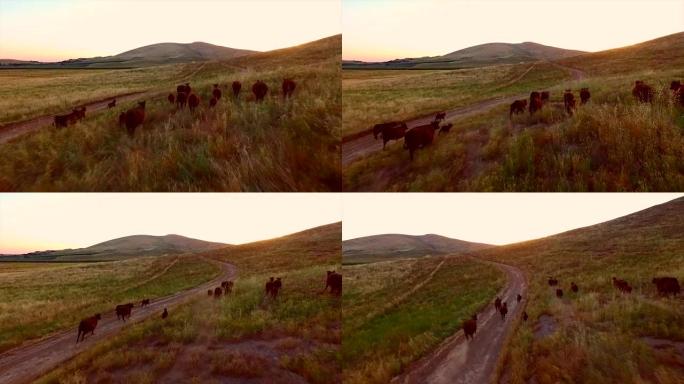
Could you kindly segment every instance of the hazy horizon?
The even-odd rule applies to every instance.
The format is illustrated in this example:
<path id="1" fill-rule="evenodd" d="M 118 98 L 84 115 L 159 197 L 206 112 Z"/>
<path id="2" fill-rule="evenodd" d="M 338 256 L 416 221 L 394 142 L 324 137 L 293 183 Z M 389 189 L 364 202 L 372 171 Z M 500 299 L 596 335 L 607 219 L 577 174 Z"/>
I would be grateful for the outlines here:
<path id="1" fill-rule="evenodd" d="M 116 55 L 139 47 L 166 42 L 182 43 L 203 42 L 233 48 L 260 51 L 268 51 L 302 44 L 341 33 L 341 6 L 338 0 L 309 1 L 305 0 L 244 0 L 222 1 L 201 0 L 192 2 L 143 0 L 0 0 L 0 59 L 32 60 L 50 62 L 69 59 Z M 316 17 L 308 17 L 312 12 Z"/>
<path id="2" fill-rule="evenodd" d="M 463 193 L 453 194 L 431 193 L 414 193 L 392 194 L 356 194 L 343 196 L 344 206 L 342 241 L 363 237 L 384 234 L 422 235 L 435 234 L 460 240 L 497 245 L 503 245 L 536 239 L 591 225 L 597 224 L 630 214 L 684 196 L 682 193 L 615 193 L 607 194 L 585 193 Z"/>
<path id="3" fill-rule="evenodd" d="M 5 193 L 0 195 L 0 254 L 13 254 L 52 249 L 81 248 L 117 238 L 139 234 L 160 236 L 174 234 L 202 240 L 232 244 L 241 244 L 274 238 L 341 221 L 340 198 L 338 194 L 291 194 L 269 193 L 248 194 L 186 193 L 63 193 L 46 194 L 38 193 Z"/>
<path id="4" fill-rule="evenodd" d="M 379 0 L 375 1 L 355 0 L 343 0 L 343 60 L 375 61 L 443 55 L 462 49 L 486 43 L 513 43 L 532 42 L 565 49 L 592 52 L 628 46 L 675 33 L 682 32 L 684 23 L 684 2 L 677 0 L 637 0 L 620 2 L 616 0 L 586 1 L 551 0 L 543 2 L 532 0 L 510 2 L 499 0 L 470 1 L 466 0 L 428 0 L 417 2 Z M 607 18 L 613 12 L 619 17 Z"/>

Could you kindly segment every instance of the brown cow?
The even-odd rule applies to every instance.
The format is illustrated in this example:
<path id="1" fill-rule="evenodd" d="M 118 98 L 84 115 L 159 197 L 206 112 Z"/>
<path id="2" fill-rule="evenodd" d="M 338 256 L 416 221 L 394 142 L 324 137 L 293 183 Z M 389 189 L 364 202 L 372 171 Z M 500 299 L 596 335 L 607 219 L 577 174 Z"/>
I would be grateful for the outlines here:
<path id="1" fill-rule="evenodd" d="M 265 286 L 265 293 L 267 296 L 272 295 L 273 286 L 274 282 L 274 277 L 270 277 Z"/>
<path id="2" fill-rule="evenodd" d="M 580 93 L 580 105 L 582 105 L 586 104 L 589 100 L 591 96 L 590 92 L 588 88 L 581 88 Z"/>
<path id="3" fill-rule="evenodd" d="M 217 100 L 220 100 L 222 96 L 222 92 L 219 87 L 219 84 L 214 84 L 214 90 L 213 88 L 212 93 L 213 97 Z"/>
<path id="4" fill-rule="evenodd" d="M 101 315 L 99 314 L 94 315 L 94 316 L 81 320 L 78 328 L 77 343 L 84 340 L 87 333 L 94 335 L 94 331 L 96 327 L 99 320 L 101 320 Z"/>
<path id="5" fill-rule="evenodd" d="M 446 117 L 446 112 L 438 112 L 435 116 L 435 117 L 433 121 L 438 122 L 439 122 L 445 119 Z"/>
<path id="6" fill-rule="evenodd" d="M 386 127 L 390 127 L 401 124 L 401 122 L 397 121 L 393 121 L 391 122 L 375 124 L 373 127 L 373 131 L 374 139 L 376 139 L 377 141 L 378 135 L 382 134 L 384 128 Z"/>
<path id="7" fill-rule="evenodd" d="M 266 95 L 268 91 L 268 86 L 263 81 L 259 80 L 256 80 L 258 81 L 254 83 L 252 87 L 252 91 L 255 96 L 256 101 L 259 102 L 263 101 L 263 100 Z"/>
<path id="8" fill-rule="evenodd" d="M 501 298 L 497 296 L 494 303 L 496 311 L 499 311 L 501 308 L 501 302 L 502 304 Z"/>
<path id="9" fill-rule="evenodd" d="M 116 106 L 116 99 L 114 99 L 109 103 L 107 105 L 108 108 L 112 108 Z"/>
<path id="10" fill-rule="evenodd" d="M 172 93 L 170 93 L 167 98 L 171 105 L 175 104 L 175 95 Z"/>
<path id="11" fill-rule="evenodd" d="M 221 287 L 223 288 L 226 295 L 232 292 L 233 285 L 234 285 L 232 281 L 224 281 L 221 283 Z"/>
<path id="12" fill-rule="evenodd" d="M 571 283 L 571 290 L 573 293 L 577 293 L 579 288 L 578 287 L 576 283 L 572 282 Z"/>
<path id="13" fill-rule="evenodd" d="M 128 319 L 131 315 L 131 311 L 135 304 L 131 303 L 127 303 L 129 304 L 117 305 L 115 311 L 117 315 L 117 319 L 119 319 L 125 322 L 127 317 Z"/>
<path id="14" fill-rule="evenodd" d="M 141 302 L 141 307 L 144 307 L 150 304 L 150 299 L 143 299 Z"/>
<path id="15" fill-rule="evenodd" d="M 651 280 L 653 284 L 656 284 L 659 295 L 667 296 L 671 294 L 675 296 L 680 293 L 681 289 L 677 278 L 671 277 L 655 277 Z"/>
<path id="16" fill-rule="evenodd" d="M 334 271 L 327 271 L 326 280 L 326 285 L 324 289 L 324 293 L 329 287 L 331 294 L 338 296 L 341 295 L 342 289 L 342 275 Z"/>
<path id="17" fill-rule="evenodd" d="M 518 303 L 522 300 L 522 296 L 519 294 L 518 293 L 516 299 Z"/>
<path id="18" fill-rule="evenodd" d="M 54 123 L 55 127 L 59 128 L 62 127 L 67 127 L 69 123 L 72 118 L 72 113 L 68 113 L 70 114 L 62 115 L 55 115 L 54 118 Z"/>
<path id="19" fill-rule="evenodd" d="M 505 320 L 505 317 L 508 311 L 507 303 L 505 302 L 503 302 L 499 311 L 501 315 L 502 320 Z"/>
<path id="20" fill-rule="evenodd" d="M 627 281 L 614 277 L 612 278 L 613 282 L 613 285 L 619 290 L 623 293 L 631 293 L 632 289 L 632 288 Z"/>
<path id="21" fill-rule="evenodd" d="M 177 94 L 176 101 L 177 106 L 179 109 L 183 109 L 185 106 L 187 102 L 187 96 L 188 94 L 184 92 L 180 92 Z"/>
<path id="22" fill-rule="evenodd" d="M 576 106 L 574 95 L 570 89 L 566 89 L 563 95 L 564 104 L 566 111 L 569 115 L 572 115 Z"/>
<path id="23" fill-rule="evenodd" d="M 524 310 L 522 314 L 523 321 L 527 321 L 528 320 L 528 316 L 526 312 Z"/>
<path id="24" fill-rule="evenodd" d="M 548 91 L 542 91 L 541 94 L 541 98 L 542 104 L 546 104 L 550 99 L 550 92 Z"/>
<path id="25" fill-rule="evenodd" d="M 443 134 L 441 133 L 448 134 L 453 125 L 452 123 L 448 123 L 448 124 L 441 126 L 439 130 L 438 134 Z"/>
<path id="26" fill-rule="evenodd" d="M 237 81 L 233 81 L 232 84 L 232 89 L 234 97 L 238 99 L 239 95 L 241 88 L 241 82 Z"/>
<path id="27" fill-rule="evenodd" d="M 162 319 L 166 319 L 168 317 L 168 313 L 167 308 L 164 308 L 164 310 L 161 316 Z"/>
<path id="28" fill-rule="evenodd" d="M 404 144 L 404 148 L 409 150 L 410 154 L 410 159 L 413 160 L 413 154 L 415 150 L 428 146 L 433 142 L 434 136 L 434 131 L 439 128 L 439 123 L 433 121 L 432 123 L 412 128 L 405 133 Z"/>
<path id="29" fill-rule="evenodd" d="M 558 280 L 554 278 L 551 278 L 551 276 L 548 280 L 548 285 L 551 286 L 556 286 L 558 284 Z"/>
<path id="30" fill-rule="evenodd" d="M 275 281 L 273 283 L 271 293 L 273 299 L 276 299 L 280 289 L 282 288 L 282 281 L 280 277 L 277 277 Z"/>
<path id="31" fill-rule="evenodd" d="M 512 114 L 516 113 L 514 114 L 524 113 L 527 107 L 527 100 L 516 100 L 510 105 L 509 118 L 512 118 Z"/>
<path id="32" fill-rule="evenodd" d="M 287 98 L 291 97 L 296 87 L 296 83 L 291 79 L 284 79 L 282 83 L 283 98 Z"/>
<path id="33" fill-rule="evenodd" d="M 542 102 L 540 93 L 536 91 L 534 91 L 530 93 L 529 110 L 530 115 L 534 114 L 536 111 L 541 110 L 543 105 Z"/>
<path id="34" fill-rule="evenodd" d="M 217 286 L 214 290 L 214 298 L 220 298 L 222 294 L 223 293 L 222 288 L 218 287 Z"/>
<path id="35" fill-rule="evenodd" d="M 632 90 L 632 95 L 636 98 L 638 102 L 645 103 L 651 103 L 654 95 L 654 92 L 652 87 L 646 84 L 641 80 L 637 80 Z"/>
<path id="36" fill-rule="evenodd" d="M 188 82 L 184 85 L 178 85 L 177 88 L 177 93 L 183 93 L 190 94 L 191 92 L 191 88 Z"/>
<path id="37" fill-rule="evenodd" d="M 189 95 L 188 100 L 188 105 L 191 112 L 192 112 L 198 107 L 200 103 L 200 98 L 195 94 L 193 93 Z"/>
<path id="38" fill-rule="evenodd" d="M 556 295 L 558 298 L 562 298 L 563 296 L 563 290 L 559 288 L 557 289 L 556 290 Z"/>
<path id="39" fill-rule="evenodd" d="M 212 97 L 209 102 L 209 107 L 211 108 L 215 107 L 217 103 L 217 99 L 214 97 Z"/>
<path id="40" fill-rule="evenodd" d="M 477 316 L 475 313 L 471 318 L 463 322 L 463 328 L 466 339 L 467 341 L 470 336 L 470 339 L 473 339 L 477 329 Z"/>
<path id="41" fill-rule="evenodd" d="M 383 141 L 383 150 L 385 149 L 386 143 L 392 140 L 398 140 L 404 137 L 407 131 L 407 127 L 405 123 L 402 122 L 397 125 L 391 126 L 385 126 L 381 132 Z"/>
<path id="42" fill-rule="evenodd" d="M 139 102 L 137 107 L 130 109 L 126 112 L 126 126 L 129 136 L 133 137 L 137 127 L 143 124 L 145 116 L 145 101 Z"/>

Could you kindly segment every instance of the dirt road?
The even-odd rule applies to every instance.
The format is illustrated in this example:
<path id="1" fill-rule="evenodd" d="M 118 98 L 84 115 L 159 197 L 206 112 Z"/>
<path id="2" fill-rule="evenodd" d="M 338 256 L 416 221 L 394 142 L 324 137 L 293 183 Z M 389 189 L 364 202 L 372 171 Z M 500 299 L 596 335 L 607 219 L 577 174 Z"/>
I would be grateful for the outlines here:
<path id="1" fill-rule="evenodd" d="M 511 331 L 514 320 L 521 314 L 527 299 L 527 283 L 522 272 L 516 268 L 505 264 L 491 263 L 506 273 L 508 277 L 508 284 L 498 295 L 508 304 L 509 312 L 503 321 L 491 302 L 482 312 L 478 313 L 477 330 L 474 339 L 466 341 L 462 330 L 449 337 L 434 351 L 411 366 L 407 372 L 394 378 L 392 383 L 466 384 L 472 383 L 485 384 L 490 383 L 493 377 L 500 352 L 507 334 Z M 518 304 L 515 297 L 520 293 L 524 299 Z"/>
<path id="2" fill-rule="evenodd" d="M 0 354 L 0 383 L 7 384 L 16 384 L 29 383 L 85 350 L 95 345 L 97 341 L 103 340 L 116 334 L 124 327 L 141 321 L 152 316 L 161 316 L 164 307 L 169 309 L 171 317 L 173 314 L 172 307 L 176 306 L 197 295 L 206 295 L 207 290 L 220 285 L 221 280 L 234 280 L 237 276 L 237 269 L 231 264 L 221 262 L 222 274 L 211 281 L 191 289 L 177 293 L 173 295 L 153 300 L 150 305 L 143 308 L 136 306 L 133 310 L 130 319 L 125 323 L 117 319 L 113 311 L 104 314 L 95 331 L 95 335 L 87 338 L 84 342 L 76 343 L 77 329 L 77 324 L 71 329 L 51 335 L 36 342 L 26 344 Z"/>

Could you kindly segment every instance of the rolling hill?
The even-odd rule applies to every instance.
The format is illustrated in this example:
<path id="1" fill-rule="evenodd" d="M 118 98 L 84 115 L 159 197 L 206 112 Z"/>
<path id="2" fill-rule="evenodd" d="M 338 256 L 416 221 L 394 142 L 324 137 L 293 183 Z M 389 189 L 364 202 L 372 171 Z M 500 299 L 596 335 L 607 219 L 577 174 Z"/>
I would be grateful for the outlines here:
<path id="1" fill-rule="evenodd" d="M 492 245 L 469 242 L 433 234 L 417 236 L 398 234 L 382 234 L 347 240 L 342 242 L 344 264 L 352 264 L 382 261 L 399 258 L 405 258 L 454 253 L 469 252 L 486 248 Z"/>

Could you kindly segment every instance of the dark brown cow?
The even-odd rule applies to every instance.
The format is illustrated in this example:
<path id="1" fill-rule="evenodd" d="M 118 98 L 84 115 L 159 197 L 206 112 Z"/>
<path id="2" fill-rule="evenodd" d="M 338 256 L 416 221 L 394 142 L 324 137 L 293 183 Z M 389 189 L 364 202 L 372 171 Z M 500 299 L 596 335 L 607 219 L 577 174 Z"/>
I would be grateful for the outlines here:
<path id="1" fill-rule="evenodd" d="M 518 293 L 516 299 L 518 303 L 522 300 L 522 296 L 519 294 Z"/>
<path id="2" fill-rule="evenodd" d="M 537 111 L 541 110 L 543 105 L 542 102 L 540 93 L 536 91 L 532 92 L 531 92 L 530 96 L 529 107 L 529 111 L 530 115 L 534 114 Z"/>
<path id="3" fill-rule="evenodd" d="M 218 287 L 217 286 L 214 290 L 214 298 L 220 298 L 222 294 L 223 293 L 222 288 Z"/>
<path id="4" fill-rule="evenodd" d="M 557 289 L 556 290 L 556 295 L 558 298 L 562 298 L 563 296 L 563 290 L 559 288 Z"/>
<path id="5" fill-rule="evenodd" d="M 527 107 L 527 100 L 515 100 L 510 106 L 509 117 L 512 118 L 512 114 L 517 114 L 524 113 Z"/>
<path id="6" fill-rule="evenodd" d="M 505 317 L 508 311 L 507 303 L 505 302 L 503 302 L 501 307 L 499 311 L 501 315 L 502 320 L 505 320 Z"/>
<path id="7" fill-rule="evenodd" d="M 671 277 L 655 277 L 651 280 L 653 284 L 656 284 L 659 295 L 667 296 L 671 294 L 675 296 L 680 293 L 681 289 L 677 278 Z"/>
<path id="8" fill-rule="evenodd" d="M 171 105 L 175 104 L 175 95 L 172 93 L 170 93 L 167 98 Z"/>
<path id="9" fill-rule="evenodd" d="M 446 112 L 438 112 L 435 116 L 435 117 L 433 121 L 438 122 L 439 122 L 445 119 L 446 117 Z"/>
<path id="10" fill-rule="evenodd" d="M 241 88 L 241 82 L 237 81 L 233 81 L 232 84 L 232 89 L 234 97 L 238 99 L 239 95 Z"/>
<path id="11" fill-rule="evenodd" d="M 404 148 L 409 150 L 411 160 L 413 160 L 413 154 L 415 150 L 426 147 L 432 143 L 434 138 L 434 131 L 439 128 L 439 123 L 434 121 L 432 123 L 412 128 L 405 133 L 404 144 Z"/>
<path id="12" fill-rule="evenodd" d="M 129 136 L 133 137 L 137 127 L 143 124 L 145 116 L 145 101 L 139 102 L 137 107 L 130 109 L 126 111 L 126 126 Z"/>
<path id="13" fill-rule="evenodd" d="M 496 311 L 499 311 L 501 308 L 501 302 L 502 304 L 501 298 L 497 296 L 494 303 Z"/>
<path id="14" fill-rule="evenodd" d="M 373 131 L 374 139 L 376 139 L 377 141 L 378 135 L 382 134 L 384 128 L 386 127 L 390 127 L 401 124 L 401 122 L 397 121 L 393 121 L 391 122 L 375 124 L 373 127 Z"/>
<path id="15" fill-rule="evenodd" d="M 266 284 L 265 285 L 265 292 L 266 296 L 271 296 L 272 294 L 273 287 L 274 283 L 274 277 L 270 277 Z"/>
<path id="16" fill-rule="evenodd" d="M 627 281 L 614 277 L 612 278 L 614 287 L 615 287 L 623 293 L 631 293 L 632 289 L 632 288 Z"/>
<path id="17" fill-rule="evenodd" d="M 527 321 L 528 320 L 528 316 L 526 312 L 524 310 L 522 314 L 523 321 Z"/>
<path id="18" fill-rule="evenodd" d="M 632 90 L 632 95 L 636 98 L 638 102 L 645 103 L 651 103 L 653 99 L 654 93 L 653 88 L 645 83 L 641 80 L 637 80 Z"/>
<path id="19" fill-rule="evenodd" d="M 219 84 L 214 84 L 214 90 L 213 88 L 212 93 L 213 97 L 217 100 L 220 100 L 222 96 L 222 92 L 219 87 Z"/>
<path id="20" fill-rule="evenodd" d="M 282 83 L 282 86 L 283 98 L 287 98 L 291 97 L 296 87 L 296 83 L 291 79 L 284 79 Z"/>
<path id="21" fill-rule="evenodd" d="M 200 99 L 197 95 L 193 93 L 194 94 L 190 94 L 188 98 L 188 105 L 191 112 L 192 112 L 198 107 L 200 103 Z"/>
<path id="22" fill-rule="evenodd" d="M 258 102 L 262 102 L 268 91 L 268 86 L 263 81 L 259 80 L 258 81 L 254 83 L 252 87 L 252 91 L 255 96 L 256 101 Z"/>
<path id="23" fill-rule="evenodd" d="M 161 316 L 162 319 L 166 319 L 168 317 L 168 313 L 167 308 L 164 308 L 164 310 Z"/>
<path id="24" fill-rule="evenodd" d="M 589 100 L 591 96 L 590 92 L 588 88 L 581 88 L 580 93 L 580 105 L 582 105 L 586 104 Z"/>
<path id="25" fill-rule="evenodd" d="M 190 94 L 191 92 L 191 88 L 188 82 L 184 85 L 178 85 L 177 88 L 177 93 L 183 93 Z"/>
<path id="26" fill-rule="evenodd" d="M 94 331 L 96 327 L 99 320 L 101 320 L 101 315 L 99 314 L 94 315 L 94 316 L 81 320 L 78 328 L 77 343 L 84 340 L 87 333 L 94 335 Z"/>
<path id="27" fill-rule="evenodd" d="M 326 280 L 326 285 L 324 289 L 324 293 L 329 287 L 331 294 L 339 296 L 342 292 L 342 275 L 334 271 L 327 271 Z"/>
<path id="28" fill-rule="evenodd" d="M 383 141 L 383 150 L 385 149 L 386 143 L 392 140 L 398 140 L 404 137 L 407 131 L 407 127 L 405 123 L 402 122 L 397 125 L 393 126 L 385 126 L 381 133 Z"/>
<path id="29" fill-rule="evenodd" d="M 55 115 L 54 118 L 54 125 L 59 128 L 62 127 L 67 127 L 69 123 L 72 118 L 72 113 L 64 115 Z"/>
<path id="30" fill-rule="evenodd" d="M 550 92 L 548 91 L 542 91 L 541 94 L 541 98 L 542 104 L 546 104 L 550 99 Z"/>
<path id="31" fill-rule="evenodd" d="M 108 108 L 112 108 L 116 106 L 116 99 L 114 99 L 109 103 L 107 105 Z"/>
<path id="32" fill-rule="evenodd" d="M 566 89 L 563 95 L 564 104 L 566 111 L 569 115 L 572 115 L 576 106 L 576 103 L 574 95 L 570 89 Z"/>
<path id="33" fill-rule="evenodd" d="M 223 281 L 221 284 L 221 286 L 224 290 L 225 294 L 228 294 L 232 292 L 233 285 L 234 285 L 232 281 Z"/>
<path id="34" fill-rule="evenodd" d="M 463 322 L 463 328 L 466 339 L 467 341 L 470 336 L 470 339 L 473 339 L 477 329 L 477 316 L 475 313 L 471 318 Z"/>
<path id="35" fill-rule="evenodd" d="M 185 106 L 187 102 L 187 96 L 188 94 L 184 92 L 180 92 L 177 94 L 176 101 L 177 106 L 179 109 L 183 109 Z"/>
<path id="36" fill-rule="evenodd" d="M 150 299 L 143 299 L 141 302 L 141 307 L 144 307 L 150 304 Z"/>
<path id="37" fill-rule="evenodd" d="M 556 286 L 558 284 L 558 280 L 554 278 L 549 278 L 548 281 L 548 285 L 551 286 Z"/>
<path id="38" fill-rule="evenodd" d="M 579 288 L 578 287 L 576 283 L 572 282 L 571 283 L 571 290 L 573 293 L 577 293 Z"/>
<path id="39" fill-rule="evenodd" d="M 214 108 L 217 104 L 217 99 L 214 97 L 212 97 L 209 102 L 209 106 L 210 108 Z"/>
<path id="40" fill-rule="evenodd" d="M 133 303 L 127 303 L 129 304 L 117 305 L 115 311 L 117 315 L 117 319 L 119 319 L 125 322 L 127 317 L 128 319 L 131 315 L 131 312 L 134 305 Z"/>
<path id="41" fill-rule="evenodd" d="M 280 277 L 277 277 L 272 286 L 271 295 L 273 299 L 276 299 L 280 289 L 282 288 L 282 281 Z"/>
<path id="42" fill-rule="evenodd" d="M 448 123 L 448 124 L 441 126 L 439 130 L 438 134 L 443 134 L 441 133 L 448 134 L 453 125 L 452 123 Z"/>

